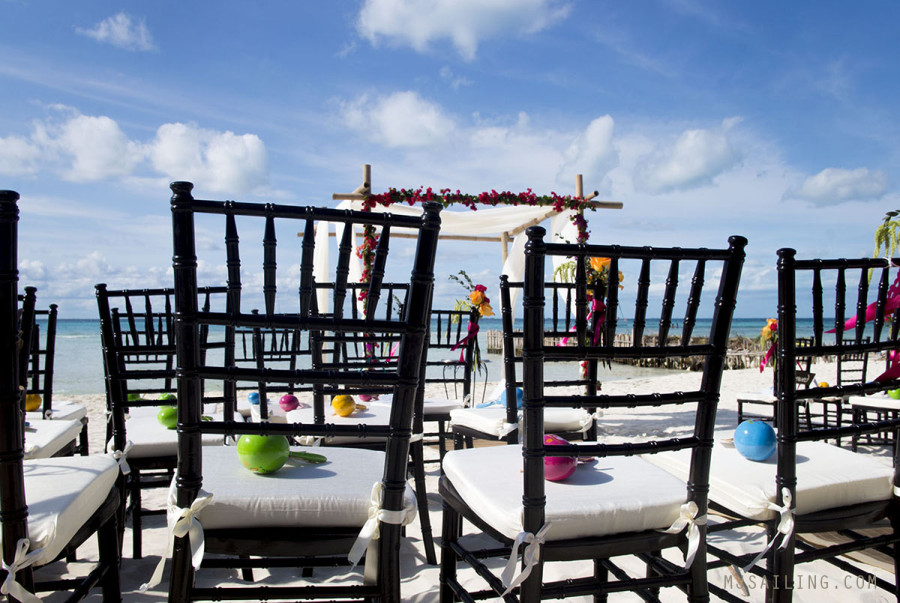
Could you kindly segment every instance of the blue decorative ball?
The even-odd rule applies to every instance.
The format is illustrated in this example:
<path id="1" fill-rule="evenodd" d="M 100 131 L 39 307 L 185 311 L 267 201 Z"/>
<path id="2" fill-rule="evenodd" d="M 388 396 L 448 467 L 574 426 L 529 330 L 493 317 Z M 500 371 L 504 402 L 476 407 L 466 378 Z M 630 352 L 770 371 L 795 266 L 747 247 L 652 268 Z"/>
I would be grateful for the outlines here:
<path id="1" fill-rule="evenodd" d="M 516 388 L 516 405 L 518 409 L 522 408 L 523 403 L 524 391 L 520 388 Z M 504 388 L 500 396 L 500 402 L 502 405 L 506 405 L 507 397 L 507 393 Z"/>
<path id="2" fill-rule="evenodd" d="M 252 392 L 248 394 L 248 400 L 250 404 L 258 405 L 260 401 L 260 397 L 258 392 Z"/>
<path id="3" fill-rule="evenodd" d="M 775 432 L 771 425 L 763 421 L 749 420 L 741 423 L 736 429 L 734 435 L 734 444 L 739 453 L 749 460 L 756 461 L 765 461 L 773 455 L 777 445 Z"/>

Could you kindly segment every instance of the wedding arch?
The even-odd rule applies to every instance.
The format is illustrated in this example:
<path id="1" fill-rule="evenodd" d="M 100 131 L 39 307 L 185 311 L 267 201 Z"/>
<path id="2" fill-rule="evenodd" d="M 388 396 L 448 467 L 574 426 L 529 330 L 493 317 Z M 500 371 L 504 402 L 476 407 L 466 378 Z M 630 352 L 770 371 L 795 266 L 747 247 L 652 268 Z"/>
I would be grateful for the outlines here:
<path id="1" fill-rule="evenodd" d="M 587 242 L 589 235 L 584 210 L 622 209 L 622 202 L 596 200 L 597 190 L 585 197 L 582 174 L 576 175 L 575 195 L 537 195 L 530 190 L 520 193 L 490 191 L 475 195 L 444 189 L 436 192 L 429 188 L 407 189 L 389 189 L 386 193 L 375 194 L 371 193 L 371 166 L 366 164 L 363 171 L 363 183 L 351 193 L 334 193 L 332 199 L 339 202 L 336 208 L 410 215 L 419 215 L 422 211 L 415 205 L 425 201 L 439 201 L 446 207 L 463 206 L 469 211 L 442 211 L 440 239 L 493 243 L 501 243 L 502 272 L 514 282 L 523 279 L 525 231 L 528 227 L 550 220 L 548 231 L 553 239 L 574 242 Z M 374 227 L 366 226 L 363 231 L 352 233 L 352 245 L 357 248 L 357 257 L 351 262 L 349 276 L 350 282 L 367 282 L 378 234 Z M 343 234 L 343 224 L 335 224 L 333 232 L 330 227 L 317 230 L 314 263 L 316 281 L 328 279 L 330 237 L 340 241 Z M 322 292 L 319 301 L 320 307 L 328 307 L 327 293 Z M 391 231 L 391 238 L 407 238 L 413 236 Z"/>

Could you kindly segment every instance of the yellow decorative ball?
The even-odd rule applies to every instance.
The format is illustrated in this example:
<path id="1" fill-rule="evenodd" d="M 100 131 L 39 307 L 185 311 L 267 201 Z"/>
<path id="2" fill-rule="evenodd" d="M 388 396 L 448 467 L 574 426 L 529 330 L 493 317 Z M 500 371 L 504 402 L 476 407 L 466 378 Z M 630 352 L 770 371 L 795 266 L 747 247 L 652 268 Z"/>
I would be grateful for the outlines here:
<path id="1" fill-rule="evenodd" d="M 818 387 L 824 388 L 829 387 L 829 385 L 828 383 L 823 381 L 818 383 Z"/>
<path id="2" fill-rule="evenodd" d="M 41 407 L 42 403 L 42 397 L 38 394 L 27 394 L 25 403 L 26 411 L 30 412 L 37 411 Z"/>
<path id="3" fill-rule="evenodd" d="M 347 417 L 357 410 L 366 410 L 367 407 L 356 403 L 352 396 L 346 395 L 338 395 L 333 398 L 331 403 L 335 414 L 341 417 Z"/>

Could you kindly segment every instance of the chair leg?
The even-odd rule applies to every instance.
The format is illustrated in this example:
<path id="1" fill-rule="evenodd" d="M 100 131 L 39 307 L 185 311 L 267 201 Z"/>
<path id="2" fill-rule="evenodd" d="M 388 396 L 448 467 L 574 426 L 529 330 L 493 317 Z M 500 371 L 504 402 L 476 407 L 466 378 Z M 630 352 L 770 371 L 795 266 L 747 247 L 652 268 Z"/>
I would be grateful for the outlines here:
<path id="1" fill-rule="evenodd" d="M 446 440 L 448 436 L 446 429 L 446 425 L 444 420 L 438 420 L 438 438 L 439 458 L 441 462 L 442 462 L 446 452 Z"/>
<path id="2" fill-rule="evenodd" d="M 442 512 L 441 564 L 440 569 L 440 603 L 451 603 L 456 600 L 452 588 L 448 586 L 448 580 L 457 580 L 457 557 L 451 548 L 451 544 L 455 544 L 458 540 L 461 528 L 461 518 L 452 507 L 444 502 Z"/>
<path id="3" fill-rule="evenodd" d="M 776 603 L 791 603 L 794 586 L 794 566 L 795 536 L 792 534 L 788 543 L 783 549 L 779 547 L 773 547 L 772 583 L 767 589 L 767 600 Z M 767 531 L 767 537 L 772 538 L 776 533 L 772 525 Z"/>
<path id="4" fill-rule="evenodd" d="M 693 603 L 708 603 L 710 599 L 707 570 L 706 533 L 706 526 L 701 526 L 701 534 L 699 547 L 690 570 L 691 576 L 691 582 L 688 587 L 689 600 Z"/>
<path id="5" fill-rule="evenodd" d="M 431 565 L 437 565 L 437 560 L 429 514 L 424 469 L 424 442 L 420 440 L 410 444 L 410 456 L 413 466 L 415 489 L 424 549 L 425 549 L 427 563 Z"/>
<path id="6" fill-rule="evenodd" d="M 122 601 L 120 577 L 121 544 L 119 540 L 118 518 L 119 514 L 118 510 L 110 519 L 101 526 L 97 534 L 99 559 L 100 563 L 105 569 L 105 573 L 101 583 L 102 596 L 105 603 Z"/>
<path id="7" fill-rule="evenodd" d="M 655 571 L 652 566 L 648 562 L 646 570 L 645 576 L 649 578 L 651 577 L 658 576 L 659 572 Z M 652 588 L 648 590 L 654 597 L 658 597 L 660 589 L 658 588 Z M 662 556 L 661 551 L 657 550 L 655 551 L 651 551 L 649 555 L 657 558 Z"/>
<path id="8" fill-rule="evenodd" d="M 140 471 L 132 468 L 131 477 L 131 512 L 132 526 L 133 548 L 132 554 L 134 559 L 142 559 L 142 508 Z"/>
<path id="9" fill-rule="evenodd" d="M 252 582 L 254 581 L 252 568 L 246 567 L 248 568 L 241 568 L 241 575 L 243 580 L 247 582 Z M 242 559 L 249 559 L 249 555 L 240 555 L 239 557 Z"/>
<path id="10" fill-rule="evenodd" d="M 82 428 L 79 437 L 79 444 L 80 454 L 83 456 L 88 456 L 89 454 L 88 422 L 88 417 L 81 418 L 82 424 Z"/>
<path id="11" fill-rule="evenodd" d="M 182 538 L 175 538 L 172 561 L 168 598 L 169 603 L 182 603 L 189 600 L 189 594 L 194 581 L 194 573 L 191 558 L 191 551 L 188 537 Z"/>
<path id="12" fill-rule="evenodd" d="M 593 560 L 594 570 L 594 578 L 605 585 L 609 580 L 609 572 L 605 565 L 603 565 L 603 560 L 597 559 Z M 607 603 L 608 599 L 608 593 L 604 592 L 598 593 L 593 596 L 594 603 Z"/>

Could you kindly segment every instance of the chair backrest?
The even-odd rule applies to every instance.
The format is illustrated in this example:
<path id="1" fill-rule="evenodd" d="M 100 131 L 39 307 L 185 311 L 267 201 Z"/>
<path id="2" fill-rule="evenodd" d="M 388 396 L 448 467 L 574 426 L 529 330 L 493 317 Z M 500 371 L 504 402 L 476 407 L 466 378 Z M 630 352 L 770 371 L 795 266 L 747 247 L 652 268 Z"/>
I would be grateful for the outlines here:
<path id="1" fill-rule="evenodd" d="M 336 435 L 387 438 L 383 509 L 402 510 L 414 404 L 433 288 L 433 269 L 440 226 L 440 204 L 426 203 L 421 217 L 269 204 L 194 200 L 191 183 L 177 181 L 171 185 L 174 241 L 175 329 L 177 360 L 179 458 L 176 480 L 176 505 L 187 509 L 198 494 L 202 479 L 201 433 L 244 434 L 327 437 Z M 259 383 L 260 407 L 266 404 L 266 386 L 271 383 L 296 383 L 321 385 L 324 393 L 340 392 L 350 394 L 373 386 L 393 388 L 393 404 L 389 426 L 213 421 L 201 421 L 200 397 L 204 382 Z M 412 229 L 419 236 L 412 262 L 399 270 L 409 275 L 409 293 L 403 314 L 386 321 L 371 313 L 355 318 L 341 315 L 349 290 L 347 286 L 351 228 L 346 228 L 339 250 L 332 297 L 336 310 L 327 316 L 316 313 L 313 267 L 315 227 L 327 228 L 330 221 L 348 226 L 370 224 L 380 229 L 368 292 L 369 301 L 379 298 L 386 271 L 392 228 Z M 354 364 L 317 369 L 315 357 L 312 366 L 292 370 L 234 366 L 217 357 L 200 358 L 200 329 L 226 326 L 238 329 L 295 329 L 312 338 L 369 333 L 375 338 L 400 337 L 397 361 L 362 372 Z M 197 231 L 218 227 L 224 234 L 225 254 L 214 262 L 227 268 L 227 300 L 224 312 L 199 312 L 197 302 Z M 290 230 L 290 241 L 302 232 L 301 252 L 289 251 L 282 257 L 300 258 L 299 274 L 284 294 L 290 271 L 276 272 L 276 225 Z M 242 256 L 262 255 L 261 278 L 242 278 Z M 237 221 L 251 233 L 263 232 L 263 250 L 241 245 Z M 381 547 L 398 546 L 399 526 L 383 526 Z M 245 309 L 257 293 L 264 299 L 258 315 Z"/>
<path id="2" fill-rule="evenodd" d="M 670 450 L 692 449 L 686 499 L 695 502 L 701 515 L 707 512 L 707 496 L 714 424 L 731 323 L 744 256 L 745 238 L 731 236 L 728 249 L 662 248 L 544 243 L 545 229 L 535 226 L 527 230 L 523 328 L 524 426 L 524 531 L 540 530 L 544 523 L 544 456 L 599 456 L 649 454 Z M 545 362 L 558 360 L 607 362 L 647 357 L 663 359 L 686 356 L 701 357 L 703 368 L 695 390 L 585 396 L 547 395 L 544 390 Z M 676 439 L 664 433 L 619 444 L 544 445 L 544 407 L 568 407 L 575 402 L 585 407 L 616 408 L 694 404 L 692 436 Z M 574 320 L 565 346 L 547 341 L 547 315 L 546 260 L 559 256 L 574 262 Z M 630 285 L 628 296 L 614 284 L 604 288 L 589 282 L 591 258 L 608 258 L 608 275 L 626 274 L 623 284 Z M 718 284 L 714 304 L 703 305 L 713 313 L 709 331 L 694 339 L 698 312 L 712 284 Z M 658 302 L 658 327 L 654 344 L 644 345 L 647 320 L 651 298 Z M 683 309 L 680 337 L 669 337 L 677 302 Z M 630 331 L 630 342 L 616 337 L 620 327 Z M 620 311 L 631 319 L 619 321 Z M 651 285 L 658 281 L 662 286 L 651 291 Z M 627 301 L 633 302 L 632 311 L 627 312 Z M 688 292 L 682 291 L 682 281 L 686 281 Z"/>
<path id="3" fill-rule="evenodd" d="M 847 353 L 842 353 L 837 355 L 837 385 L 845 385 L 855 383 L 865 383 L 867 377 L 869 353 L 864 351 L 863 352 Z M 861 343 L 868 343 L 870 338 L 864 337 Z M 851 344 L 856 343 L 852 339 L 845 342 Z"/>
<path id="4" fill-rule="evenodd" d="M 0 389 L 0 517 L 2 521 L 2 558 L 7 567 L 12 566 L 19 541 L 27 536 L 27 509 L 25 496 L 23 466 L 24 436 L 23 398 L 19 388 L 20 341 L 23 345 L 28 339 L 20 340 L 20 313 L 18 297 L 17 225 L 19 214 L 17 203 L 19 196 L 15 191 L 2 190 L 0 194 L 0 278 Z"/>
<path id="5" fill-rule="evenodd" d="M 174 290 L 170 288 L 112 290 L 102 283 L 95 286 L 99 314 L 107 400 L 107 411 L 111 413 L 110 434 L 117 450 L 123 450 L 126 445 L 125 421 L 127 408 L 166 405 L 173 403 L 159 400 L 160 394 L 175 394 Z M 198 290 L 200 308 L 208 311 L 215 302 L 224 303 L 225 287 L 205 287 Z M 207 329 L 204 333 L 202 353 L 227 353 L 226 344 L 234 351 L 233 340 L 226 342 L 226 337 L 210 337 Z M 231 405 L 224 412 L 234 412 Z"/>
<path id="6" fill-rule="evenodd" d="M 476 309 L 466 310 L 432 309 L 432 313 L 429 328 L 428 348 L 429 352 L 425 367 L 424 384 L 443 384 L 446 398 L 466 401 L 473 392 L 474 376 L 477 368 L 476 363 L 482 360 L 477 355 L 477 344 L 478 324 L 480 315 Z"/>
<path id="7" fill-rule="evenodd" d="M 52 408 L 54 363 L 55 359 L 55 343 L 58 313 L 58 308 L 57 304 L 51 304 L 48 309 L 38 309 L 34 310 L 35 321 L 29 358 L 27 364 L 27 373 L 26 394 L 39 394 L 42 399 L 42 415 L 49 418 Z M 41 322 L 45 322 L 45 327 L 41 329 Z M 37 318 L 44 318 L 44 321 L 38 321 Z"/>
<path id="8" fill-rule="evenodd" d="M 796 445 L 798 441 L 823 440 L 890 430 L 900 427 L 900 419 L 862 425 L 853 424 L 853 417 L 845 417 L 843 427 L 801 429 L 803 422 L 798 420 L 798 403 L 824 398 L 838 398 L 872 393 L 900 387 L 900 371 L 891 372 L 891 359 L 900 344 L 900 310 L 896 307 L 900 294 L 900 277 L 890 284 L 890 270 L 900 265 L 900 260 L 879 258 L 798 260 L 794 249 L 785 248 L 778 251 L 778 339 L 776 371 L 777 423 L 779 427 L 777 468 L 779 485 L 796 492 Z M 801 349 L 801 353 L 819 359 L 849 355 L 886 355 L 889 369 L 870 382 L 856 380 L 826 387 L 797 388 L 796 379 L 798 350 L 795 341 L 797 317 L 811 314 L 813 319 L 812 344 Z M 777 504 L 783 505 L 782 495 L 779 491 Z"/>
<path id="9" fill-rule="evenodd" d="M 35 341 L 38 336 L 38 326 L 36 320 L 36 287 L 30 286 L 25 288 L 25 293 L 17 296 L 19 304 L 18 317 L 19 335 L 21 342 L 19 349 L 18 378 L 21 386 L 26 389 L 29 379 L 29 370 L 32 353 L 36 345 Z M 25 399 L 23 395 L 22 400 L 24 410 Z"/>
<path id="10" fill-rule="evenodd" d="M 514 315 L 523 316 L 523 282 L 510 282 L 505 274 L 500 277 L 501 313 L 503 328 L 503 368 L 506 391 L 506 401 L 507 423 L 515 425 L 518 421 L 518 398 L 516 389 L 523 386 L 522 368 L 524 347 L 524 328 L 515 326 Z M 545 340 L 559 345 L 566 345 L 575 334 L 576 314 L 576 282 L 551 282 L 544 283 L 546 297 L 545 302 L 551 309 L 545 317 Z M 598 361 L 594 357 L 578 363 L 568 362 L 566 369 L 544 374 L 544 389 L 574 386 L 582 387 L 584 395 L 595 396 L 598 390 Z M 585 439 L 596 439 L 596 428 L 593 423 L 585 435 Z M 514 432 L 507 436 L 508 443 L 517 443 L 520 435 Z M 589 406 L 588 411 L 593 414 L 597 409 Z M 514 298 L 519 304 L 517 308 L 512 307 Z M 584 319 L 594 324 L 591 316 Z"/>

